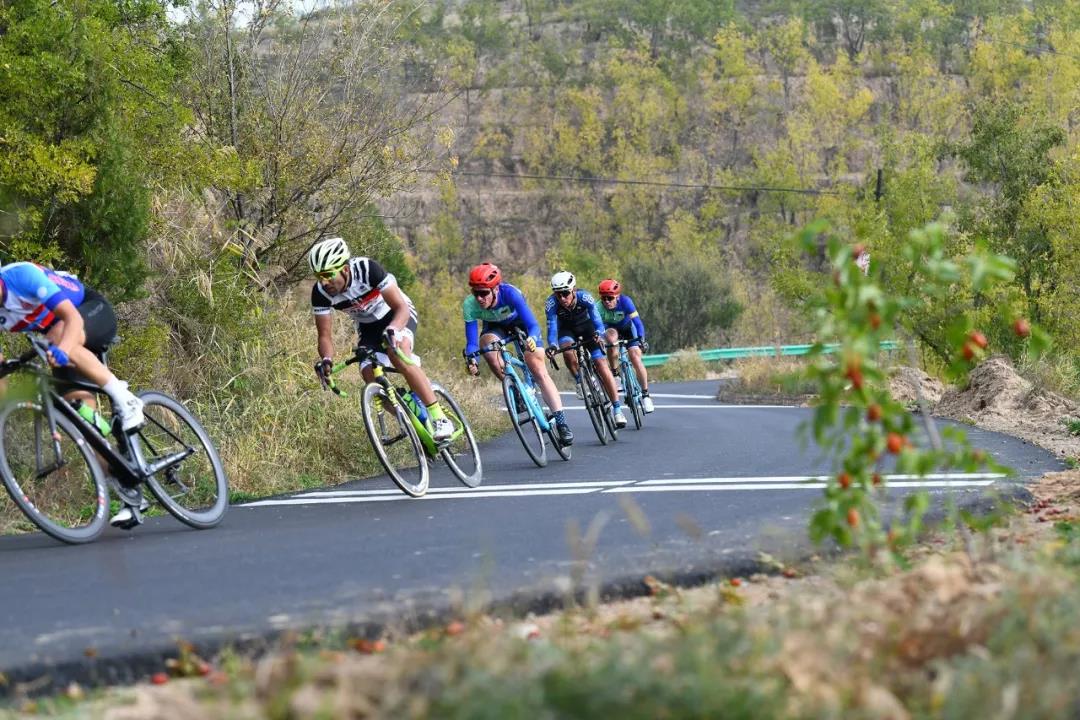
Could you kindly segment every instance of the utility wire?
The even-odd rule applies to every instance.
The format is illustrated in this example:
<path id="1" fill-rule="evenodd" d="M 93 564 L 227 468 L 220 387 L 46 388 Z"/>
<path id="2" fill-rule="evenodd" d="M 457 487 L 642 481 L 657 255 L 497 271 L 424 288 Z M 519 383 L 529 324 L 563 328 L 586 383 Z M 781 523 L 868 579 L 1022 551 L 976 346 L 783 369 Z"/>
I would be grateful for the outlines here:
<path id="1" fill-rule="evenodd" d="M 523 179 L 604 184 L 650 186 L 696 189 L 771 192 L 813 195 L 838 195 L 837 191 L 800 188 L 744 185 L 722 185 L 703 183 L 684 183 L 635 179 L 626 179 L 552 175 L 459 171 L 454 171 L 451 175 L 458 176 Z M 438 174 L 437 170 L 421 170 L 425 173 Z"/>

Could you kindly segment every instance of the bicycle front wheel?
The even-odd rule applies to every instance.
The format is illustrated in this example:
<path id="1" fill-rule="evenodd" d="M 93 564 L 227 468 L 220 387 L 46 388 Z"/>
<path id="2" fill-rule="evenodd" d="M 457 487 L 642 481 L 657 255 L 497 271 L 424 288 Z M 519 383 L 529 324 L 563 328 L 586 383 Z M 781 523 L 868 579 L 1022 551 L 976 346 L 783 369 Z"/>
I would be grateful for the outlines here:
<path id="1" fill-rule="evenodd" d="M 56 540 L 72 544 L 91 542 L 100 535 L 107 523 L 108 492 L 104 477 L 93 451 L 75 426 L 65 417 L 54 412 L 57 433 L 55 437 L 51 434 L 44 408 L 38 402 L 19 402 L 8 405 L 0 413 L 0 476 L 13 501 L 32 523 Z"/>
<path id="2" fill-rule="evenodd" d="M 598 381 L 592 372 L 591 367 L 583 366 L 580 371 L 580 380 L 578 384 L 582 392 L 583 401 L 593 427 L 601 444 L 606 445 L 608 441 L 606 428 L 602 416 L 603 410 L 602 401 L 597 393 Z"/>
<path id="3" fill-rule="evenodd" d="M 438 400 L 454 426 L 455 434 L 448 445 L 440 446 L 440 454 L 454 475 L 460 482 L 469 487 L 478 487 L 482 480 L 482 463 L 474 434 L 461 408 L 447 390 L 436 383 L 431 384 Z"/>
<path id="4" fill-rule="evenodd" d="M 401 490 L 412 497 L 421 497 L 427 492 L 430 476 L 424 448 L 405 409 L 391 399 L 386 389 L 378 383 L 370 383 L 365 386 L 361 401 L 363 421 L 374 451 L 390 477 Z"/>
<path id="5" fill-rule="evenodd" d="M 515 432 L 521 441 L 528 455 L 537 466 L 543 467 L 547 464 L 545 440 L 539 425 L 527 407 L 527 402 L 524 397 L 525 390 L 519 380 L 508 372 L 504 375 L 502 380 L 504 400 Z M 517 410 L 519 403 L 526 411 L 519 414 Z"/>
<path id="6" fill-rule="evenodd" d="M 630 408 L 635 426 L 635 429 L 640 430 L 643 424 L 643 419 L 642 394 L 632 367 L 625 363 L 622 368 L 623 380 L 623 384 L 625 391 L 625 403 Z"/>
<path id="7" fill-rule="evenodd" d="M 229 506 L 227 478 L 219 455 L 207 432 L 191 412 L 179 401 L 163 393 L 149 390 L 138 395 L 144 402 L 145 423 L 129 439 L 133 449 L 137 449 L 148 469 L 159 468 L 147 477 L 146 482 L 154 496 L 176 519 L 195 529 L 208 529 L 220 524 Z"/>

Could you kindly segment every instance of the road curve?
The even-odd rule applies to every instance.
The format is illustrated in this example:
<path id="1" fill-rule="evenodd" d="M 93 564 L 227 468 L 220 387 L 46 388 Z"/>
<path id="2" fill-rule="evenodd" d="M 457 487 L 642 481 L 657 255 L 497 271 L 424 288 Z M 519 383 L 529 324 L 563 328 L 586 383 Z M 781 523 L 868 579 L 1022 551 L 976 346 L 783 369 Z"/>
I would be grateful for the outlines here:
<path id="1" fill-rule="evenodd" d="M 654 385 L 657 409 L 641 431 L 623 430 L 617 443 L 602 448 L 573 396 L 566 398 L 577 440 L 572 461 L 563 462 L 551 452 L 548 468 L 535 468 L 512 432 L 484 445 L 485 483 L 475 491 L 459 487 L 444 468 L 437 467 L 427 498 L 409 500 L 382 477 L 234 507 L 221 527 L 208 531 L 190 531 L 170 518 L 155 518 L 131 534 L 111 529 L 89 546 L 65 547 L 40 534 L 0 538 L 0 669 L 13 681 L 47 673 L 94 682 L 127 681 L 158 654 L 174 650 L 178 638 L 209 647 L 271 635 L 289 628 L 416 622 L 461 603 L 535 603 L 565 594 L 575 576 L 600 585 L 630 583 L 647 573 L 689 578 L 748 568 L 760 550 L 786 554 L 805 550 L 805 524 L 821 492 L 803 481 L 832 469 L 816 451 L 801 449 L 795 430 L 811 413 L 801 408 L 719 405 L 714 381 Z M 1017 471 L 1020 482 L 1063 467 L 1051 454 L 1014 438 L 969 428 L 972 441 Z M 931 480 L 931 491 L 972 497 L 987 493 L 992 478 L 949 476 Z M 570 546 L 570 528 L 599 530 L 595 547 Z M 907 492 L 900 479 L 892 493 Z"/>

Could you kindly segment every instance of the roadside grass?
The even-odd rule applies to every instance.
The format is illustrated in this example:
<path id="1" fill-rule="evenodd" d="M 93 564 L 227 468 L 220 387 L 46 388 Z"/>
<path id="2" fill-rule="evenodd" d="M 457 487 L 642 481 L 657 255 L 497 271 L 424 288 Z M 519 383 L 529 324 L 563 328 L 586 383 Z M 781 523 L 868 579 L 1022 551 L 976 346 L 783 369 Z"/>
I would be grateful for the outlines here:
<path id="1" fill-rule="evenodd" d="M 645 597 L 610 605 L 580 606 L 548 616 L 515 618 L 474 613 L 410 636 L 388 633 L 380 638 L 328 636 L 284 643 L 280 651 L 257 659 L 226 652 L 205 667 L 197 657 L 173 663 L 170 682 L 96 693 L 89 700 L 76 688 L 59 697 L 24 702 L 22 708 L 55 717 L 161 718 L 350 717 L 416 718 L 597 717 L 866 718 L 1072 717 L 1080 704 L 1080 531 L 1076 499 L 1038 503 L 982 533 L 935 534 L 910 552 L 907 569 L 888 563 L 851 563 L 849 557 L 785 570 L 782 575 L 730 579 L 687 590 L 644 578 Z M 1080 473 L 1060 473 L 1075 488 Z"/>

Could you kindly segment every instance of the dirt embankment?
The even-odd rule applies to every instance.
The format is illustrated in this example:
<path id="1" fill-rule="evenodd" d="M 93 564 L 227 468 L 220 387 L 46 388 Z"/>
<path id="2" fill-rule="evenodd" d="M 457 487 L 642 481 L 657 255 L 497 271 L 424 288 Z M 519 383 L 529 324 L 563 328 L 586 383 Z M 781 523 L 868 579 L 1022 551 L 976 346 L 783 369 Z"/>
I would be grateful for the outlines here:
<path id="1" fill-rule="evenodd" d="M 1063 458 L 1080 458 L 1080 437 L 1070 431 L 1068 420 L 1080 420 L 1080 406 L 1070 399 L 1036 385 L 1019 375 L 1008 359 L 1002 356 L 994 356 L 974 368 L 965 387 L 948 387 L 921 371 L 908 367 L 899 368 L 891 375 L 890 388 L 894 397 L 912 408 L 917 407 L 917 388 L 921 387 L 931 414 L 973 424 L 978 427 L 1015 436 L 1039 446 Z"/>

